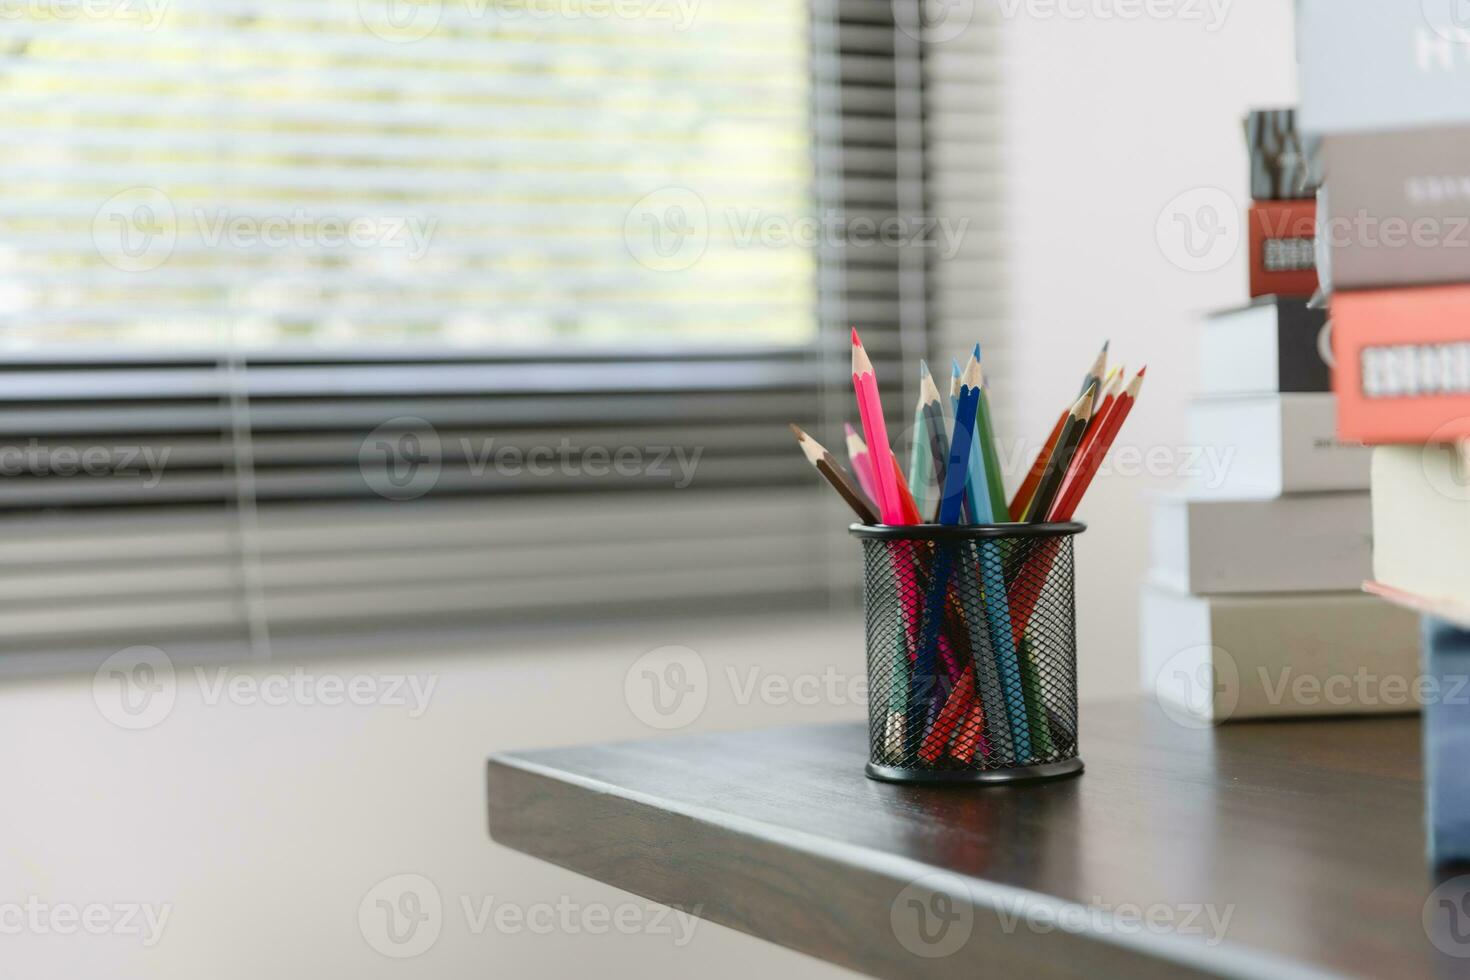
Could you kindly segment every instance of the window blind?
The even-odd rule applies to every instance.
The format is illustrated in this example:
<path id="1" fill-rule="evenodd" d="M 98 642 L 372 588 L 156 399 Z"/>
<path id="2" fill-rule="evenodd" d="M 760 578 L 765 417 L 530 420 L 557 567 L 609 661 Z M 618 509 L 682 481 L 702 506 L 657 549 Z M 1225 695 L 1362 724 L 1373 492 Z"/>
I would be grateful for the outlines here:
<path id="1" fill-rule="evenodd" d="M 0 234 L 0 649 L 27 663 L 63 663 L 62 651 L 209 637 L 267 655 L 271 642 L 397 627 L 414 632 L 487 621 L 780 600 L 807 605 L 850 597 L 856 576 L 840 507 L 818 488 L 783 426 L 797 420 L 833 444 L 848 414 L 846 327 L 856 324 L 886 379 L 896 425 L 915 394 L 899 363 L 923 342 L 938 261 L 916 247 L 847 240 L 855 219 L 929 215 L 934 151 L 926 134 L 925 47 L 883 1 L 644 4 L 634 18 L 601 6 L 432 5 L 433 26 L 373 4 L 174 1 L 157 24 L 22 20 L 0 55 L 0 119 L 26 149 L 1 161 Z M 327 240 L 356 221 L 360 245 Z M 818 234 L 792 245 L 766 230 Z"/>

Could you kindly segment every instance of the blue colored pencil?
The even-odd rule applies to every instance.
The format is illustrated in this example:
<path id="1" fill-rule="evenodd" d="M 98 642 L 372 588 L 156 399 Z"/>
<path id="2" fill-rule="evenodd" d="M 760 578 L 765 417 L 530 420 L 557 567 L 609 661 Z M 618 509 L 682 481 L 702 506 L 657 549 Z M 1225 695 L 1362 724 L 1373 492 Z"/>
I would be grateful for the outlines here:
<path id="1" fill-rule="evenodd" d="M 963 510 L 969 458 L 974 442 L 973 432 L 977 413 L 981 377 L 979 364 L 972 359 L 961 379 L 944 485 L 941 497 L 939 524 L 958 525 Z M 933 690 L 923 690 L 918 678 L 935 675 L 940 624 L 943 617 L 944 603 L 953 573 L 955 546 L 941 546 L 936 549 L 934 574 L 925 605 L 924 627 L 918 650 L 919 656 L 912 685 L 910 710 L 927 699 L 929 706 L 922 731 L 910 734 L 917 736 L 927 733 L 936 720 L 948 693 L 934 685 Z M 1006 711 L 1004 701 L 995 697 L 1000 685 L 990 653 L 988 631 L 976 629 L 980 616 L 972 614 L 967 617 L 971 630 L 971 649 L 977 668 L 983 672 L 976 682 L 993 701 L 984 707 L 996 721 L 992 746 L 1003 758 L 1010 756 L 1012 744 L 1004 725 L 999 724 Z"/>
<path id="2" fill-rule="evenodd" d="M 981 546 L 980 572 L 992 649 L 998 659 L 1000 678 L 1005 694 L 1005 702 L 1014 738 L 1017 761 L 1024 765 L 1031 756 L 1031 733 L 1027 715 L 1025 679 L 1017 653 L 1000 547 L 993 541 L 982 541 Z M 978 523 L 994 523 L 995 519 L 989 494 L 985 492 L 986 476 L 983 466 L 983 456 L 978 444 L 979 429 L 978 422 L 974 428 L 977 443 L 971 454 L 972 461 L 980 458 L 981 468 L 977 476 L 972 467 L 970 474 L 972 486 L 979 488 L 976 514 Z M 976 344 L 973 355 L 978 368 L 981 348 Z M 1050 742 L 1042 732 L 1042 743 Z"/>
<path id="3" fill-rule="evenodd" d="M 980 430 L 978 424 L 974 427 L 965 492 L 968 509 L 974 524 L 994 523 L 993 511 L 990 505 L 986 478 L 984 453 L 980 447 Z M 952 359 L 952 376 L 950 397 L 952 412 L 957 415 L 961 380 L 961 368 L 957 360 Z"/>

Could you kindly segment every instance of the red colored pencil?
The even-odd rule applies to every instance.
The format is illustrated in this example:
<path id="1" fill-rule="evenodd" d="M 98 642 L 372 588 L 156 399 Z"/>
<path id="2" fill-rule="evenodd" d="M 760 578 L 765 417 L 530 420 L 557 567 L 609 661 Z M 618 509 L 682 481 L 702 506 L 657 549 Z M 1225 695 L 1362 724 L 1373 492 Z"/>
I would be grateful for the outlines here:
<path id="1" fill-rule="evenodd" d="M 983 734 L 985 721 L 981 705 L 977 700 L 971 707 L 955 738 L 951 754 L 955 760 L 967 764 L 971 762 L 977 749 L 984 755 L 990 755 L 990 746 Z"/>
<path id="2" fill-rule="evenodd" d="M 973 701 L 974 687 L 974 669 L 967 666 L 923 742 L 919 754 L 924 761 L 935 762 L 942 757 L 961 719 L 968 713 Z"/>
<path id="3" fill-rule="evenodd" d="M 900 509 L 906 524 L 922 524 L 923 520 L 900 466 L 895 456 L 890 453 L 898 493 Z"/>
<path id="4" fill-rule="evenodd" d="M 1087 458 L 1067 478 L 1048 514 L 1048 520 L 1055 521 L 1070 520 L 1099 469 L 1101 464 L 1137 399 L 1146 371 L 1146 365 L 1117 399 Z"/>
<path id="5" fill-rule="evenodd" d="M 1146 370 L 1145 366 L 1115 403 L 1109 417 L 1111 431 L 1100 435 L 1087 472 L 1078 474 L 1070 488 L 1064 486 L 1048 513 L 1047 520 L 1062 521 L 1070 519 L 1132 407 L 1142 383 Z M 1058 553 L 1057 541 L 1051 541 L 1032 554 L 1016 577 L 1010 596 L 1012 607 L 1012 623 L 1015 642 L 1019 645 L 1040 597 L 1040 589 L 1049 574 Z"/>

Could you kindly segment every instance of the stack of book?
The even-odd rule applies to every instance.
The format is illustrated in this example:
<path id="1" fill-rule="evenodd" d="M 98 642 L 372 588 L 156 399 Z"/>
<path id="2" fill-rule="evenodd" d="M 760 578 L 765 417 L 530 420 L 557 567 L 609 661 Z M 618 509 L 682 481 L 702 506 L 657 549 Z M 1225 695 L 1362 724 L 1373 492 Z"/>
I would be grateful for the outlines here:
<path id="1" fill-rule="evenodd" d="M 1369 590 L 1424 613 L 1422 696 L 1425 712 L 1431 855 L 1438 861 L 1470 860 L 1470 612 L 1470 389 L 1470 100 L 1470 30 L 1453 17 L 1453 4 L 1387 4 L 1370 0 L 1303 0 L 1300 6 L 1303 125 L 1321 136 L 1324 188 L 1320 206 L 1330 226 L 1330 302 L 1340 436 L 1374 445 L 1371 474 L 1374 552 Z M 1370 63 L 1372 72 L 1349 70 Z"/>
<path id="2" fill-rule="evenodd" d="M 1266 283 L 1278 291 L 1208 317 L 1199 334 L 1199 388 L 1189 411 L 1193 471 L 1186 486 L 1152 501 L 1150 578 L 1140 601 L 1142 682 L 1168 706 L 1209 722 L 1262 717 L 1401 711 L 1414 707 L 1408 697 L 1381 698 L 1372 678 L 1413 676 L 1417 650 L 1415 618 L 1365 596 L 1360 588 L 1371 567 L 1368 449 L 1335 438 L 1336 405 L 1331 386 L 1325 312 L 1308 302 L 1317 284 L 1310 231 L 1297 223 L 1314 212 L 1308 162 L 1291 109 L 1252 112 L 1246 126 L 1252 166 L 1252 294 Z"/>

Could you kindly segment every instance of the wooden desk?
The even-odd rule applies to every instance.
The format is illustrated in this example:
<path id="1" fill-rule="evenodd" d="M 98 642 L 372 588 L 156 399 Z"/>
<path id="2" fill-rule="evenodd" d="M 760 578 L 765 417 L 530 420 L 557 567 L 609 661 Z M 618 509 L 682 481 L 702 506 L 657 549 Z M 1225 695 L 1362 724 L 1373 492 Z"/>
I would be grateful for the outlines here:
<path id="1" fill-rule="evenodd" d="M 1238 724 L 1212 730 L 1181 726 L 1144 701 L 1084 705 L 1081 724 L 1085 775 L 1056 783 L 999 787 L 919 788 L 882 784 L 863 778 L 867 733 L 858 724 L 691 736 L 496 756 L 489 763 L 489 822 L 495 841 L 646 897 L 837 964 L 880 977 L 1206 976 L 1470 976 L 1470 959 L 1451 958 L 1431 943 L 1421 917 L 1437 881 L 1425 865 L 1418 717 Z M 1470 915 L 1452 924 L 1462 944 L 1441 930 L 1440 945 L 1470 956 Z"/>

